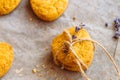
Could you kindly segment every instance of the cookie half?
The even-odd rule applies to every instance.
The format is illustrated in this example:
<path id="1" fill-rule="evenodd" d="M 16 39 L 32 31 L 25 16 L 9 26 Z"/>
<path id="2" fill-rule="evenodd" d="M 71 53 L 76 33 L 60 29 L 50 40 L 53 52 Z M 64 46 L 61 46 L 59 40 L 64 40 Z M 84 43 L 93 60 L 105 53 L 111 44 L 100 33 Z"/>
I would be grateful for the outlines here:
<path id="1" fill-rule="evenodd" d="M 0 78 L 6 74 L 9 70 L 12 64 L 14 56 L 12 47 L 8 44 L 3 42 L 0 42 Z"/>
<path id="2" fill-rule="evenodd" d="M 11 12 L 17 7 L 21 0 L 0 0 L 0 15 L 5 15 L 10 13 Z"/>
<path id="3" fill-rule="evenodd" d="M 47 21 L 52 21 L 56 19 L 62 15 L 66 8 L 68 4 L 68 0 L 30 0 L 30 3 L 33 10 L 36 15 L 41 19 Z"/>

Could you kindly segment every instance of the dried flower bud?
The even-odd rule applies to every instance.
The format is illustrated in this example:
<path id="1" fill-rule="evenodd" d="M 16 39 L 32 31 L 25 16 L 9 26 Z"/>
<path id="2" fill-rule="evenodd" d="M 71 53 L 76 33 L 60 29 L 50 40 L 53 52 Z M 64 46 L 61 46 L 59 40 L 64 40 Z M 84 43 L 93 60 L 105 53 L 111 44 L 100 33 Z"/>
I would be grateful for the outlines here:
<path id="1" fill-rule="evenodd" d="M 108 27 L 108 23 L 105 23 L 105 27 Z"/>
<path id="2" fill-rule="evenodd" d="M 77 32 L 81 29 L 80 28 L 76 26 L 75 28 L 75 32 Z"/>
<path id="3" fill-rule="evenodd" d="M 115 35 L 114 36 L 115 40 L 116 39 L 120 38 L 120 31 L 116 31 Z"/>
<path id="4" fill-rule="evenodd" d="M 80 26 L 85 26 L 85 24 L 81 24 Z"/>
<path id="5" fill-rule="evenodd" d="M 116 39 L 118 39 L 120 36 L 120 18 L 118 18 L 114 20 L 115 27 L 114 25 L 115 28 L 115 32 L 116 31 L 114 36 L 112 36 Z"/>
<path id="6" fill-rule="evenodd" d="M 116 31 L 119 31 L 120 29 L 120 18 L 118 18 L 114 20 L 115 28 Z"/>
<path id="7" fill-rule="evenodd" d="M 72 39 L 78 38 L 74 35 L 72 35 Z"/>
<path id="8" fill-rule="evenodd" d="M 120 18 L 118 18 L 114 20 L 115 25 L 116 24 L 120 24 Z"/>

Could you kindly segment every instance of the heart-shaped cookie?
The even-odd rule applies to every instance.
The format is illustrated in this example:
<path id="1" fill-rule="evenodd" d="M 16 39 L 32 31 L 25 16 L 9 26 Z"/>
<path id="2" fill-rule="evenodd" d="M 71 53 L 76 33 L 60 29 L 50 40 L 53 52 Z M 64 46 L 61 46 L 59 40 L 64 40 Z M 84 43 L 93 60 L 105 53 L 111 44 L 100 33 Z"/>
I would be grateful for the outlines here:
<path id="1" fill-rule="evenodd" d="M 53 58 L 54 58 L 55 63 L 60 66 L 64 66 L 65 69 L 73 71 L 80 71 L 78 64 L 77 64 L 75 55 L 74 55 L 68 46 L 65 42 L 68 42 L 69 41 L 68 37 L 67 37 L 65 32 L 63 32 L 63 33 L 56 36 L 53 40 L 51 45 Z M 85 29 L 81 28 L 81 29 L 76 27 L 76 28 L 74 27 L 72 27 L 66 30 L 71 34 L 68 36 L 71 36 L 72 40 L 70 43 L 72 46 L 72 48 L 78 57 L 78 58 L 82 60 L 83 63 L 88 67 L 89 67 L 93 59 L 94 53 L 94 46 L 92 42 L 90 41 L 84 41 L 73 44 L 74 43 L 74 39 L 87 38 L 91 39 L 90 38 L 90 37 L 88 33 Z M 82 69 L 85 70 L 86 70 L 86 66 L 85 68 L 82 64 Z"/>

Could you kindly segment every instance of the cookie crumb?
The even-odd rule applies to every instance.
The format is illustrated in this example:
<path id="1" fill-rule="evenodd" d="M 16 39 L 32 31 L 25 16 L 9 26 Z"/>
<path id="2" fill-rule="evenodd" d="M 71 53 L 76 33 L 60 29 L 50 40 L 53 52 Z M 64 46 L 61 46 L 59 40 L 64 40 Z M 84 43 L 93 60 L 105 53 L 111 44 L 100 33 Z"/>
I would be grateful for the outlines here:
<path id="1" fill-rule="evenodd" d="M 35 65 L 36 68 L 39 68 L 39 65 Z"/>
<path id="2" fill-rule="evenodd" d="M 71 18 L 74 20 L 72 21 L 76 21 L 76 17 Z"/>
<path id="3" fill-rule="evenodd" d="M 17 69 L 14 71 L 18 74 L 22 72 L 23 70 L 23 68 L 19 69 Z"/>
<path id="4" fill-rule="evenodd" d="M 48 48 L 44 49 L 47 51 L 48 51 Z"/>
<path id="5" fill-rule="evenodd" d="M 37 75 L 40 77 L 42 77 L 42 74 L 40 73 Z"/>
<path id="6" fill-rule="evenodd" d="M 37 69 L 33 69 L 32 72 L 35 73 L 37 72 Z"/>
<path id="7" fill-rule="evenodd" d="M 46 68 L 44 64 L 42 64 L 42 68 L 46 69 L 44 68 Z"/>
<path id="8" fill-rule="evenodd" d="M 31 18 L 28 20 L 33 21 L 33 19 Z"/>

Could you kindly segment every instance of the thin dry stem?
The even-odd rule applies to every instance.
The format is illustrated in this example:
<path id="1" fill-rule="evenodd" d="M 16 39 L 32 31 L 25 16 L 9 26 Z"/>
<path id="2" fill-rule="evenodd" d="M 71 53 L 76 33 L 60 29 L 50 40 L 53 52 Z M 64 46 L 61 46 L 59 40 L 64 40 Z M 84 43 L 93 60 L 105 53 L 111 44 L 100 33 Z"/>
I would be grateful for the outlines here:
<path id="1" fill-rule="evenodd" d="M 117 41 L 114 52 L 113 57 L 115 59 L 117 47 L 118 45 L 119 39 L 117 39 Z"/>

